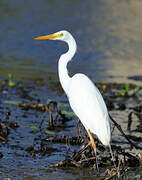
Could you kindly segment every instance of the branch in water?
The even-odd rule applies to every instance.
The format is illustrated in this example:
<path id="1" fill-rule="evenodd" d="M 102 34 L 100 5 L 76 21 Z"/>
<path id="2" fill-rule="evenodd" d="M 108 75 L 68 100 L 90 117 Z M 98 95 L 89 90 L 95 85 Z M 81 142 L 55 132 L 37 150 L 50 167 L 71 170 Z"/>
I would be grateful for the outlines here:
<path id="1" fill-rule="evenodd" d="M 131 145 L 137 149 L 142 149 L 142 147 L 135 145 L 128 137 L 123 131 L 120 125 L 112 118 L 110 114 L 109 115 L 109 116 L 111 120 L 117 128 L 121 133 L 123 136 L 124 138 L 125 136 L 125 138 L 130 144 Z"/>

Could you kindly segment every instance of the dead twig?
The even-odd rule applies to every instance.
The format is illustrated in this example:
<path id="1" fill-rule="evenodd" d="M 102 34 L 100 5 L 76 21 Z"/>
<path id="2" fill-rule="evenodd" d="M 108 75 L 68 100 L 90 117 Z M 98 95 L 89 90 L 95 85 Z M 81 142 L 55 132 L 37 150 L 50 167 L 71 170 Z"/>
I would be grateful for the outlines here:
<path id="1" fill-rule="evenodd" d="M 142 149 L 142 147 L 135 145 L 128 137 L 123 131 L 120 125 L 112 118 L 110 114 L 109 115 L 109 116 L 111 120 L 117 128 L 121 133 L 124 138 L 125 136 L 125 138 L 129 143 L 131 146 L 136 148 L 137 149 Z"/>

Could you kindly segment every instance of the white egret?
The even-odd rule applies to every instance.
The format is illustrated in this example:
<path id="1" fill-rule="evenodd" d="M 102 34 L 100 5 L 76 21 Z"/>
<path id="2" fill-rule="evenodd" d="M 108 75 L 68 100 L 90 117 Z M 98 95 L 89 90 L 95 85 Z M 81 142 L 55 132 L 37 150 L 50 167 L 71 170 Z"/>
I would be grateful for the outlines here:
<path id="1" fill-rule="evenodd" d="M 72 78 L 68 74 L 67 65 L 70 60 L 71 62 L 71 60 L 76 52 L 77 48 L 76 42 L 72 35 L 68 32 L 64 30 L 53 34 L 37 37 L 33 39 L 39 40 L 46 39 L 54 40 L 58 40 L 66 42 L 68 44 L 69 50 L 64 54 L 62 54 L 60 58 L 58 63 L 58 67 L 59 79 L 62 86 L 62 87 L 67 95 L 70 105 L 74 112 L 78 117 L 84 126 L 88 133 L 90 140 L 91 143 L 95 153 L 96 155 L 96 147 L 92 133 L 97 135 L 97 136 L 102 143 L 103 144 L 110 147 L 111 132 L 110 131 L 110 121 L 106 105 L 101 94 L 98 89 L 93 83 L 86 75 L 79 73 L 75 74 Z"/>

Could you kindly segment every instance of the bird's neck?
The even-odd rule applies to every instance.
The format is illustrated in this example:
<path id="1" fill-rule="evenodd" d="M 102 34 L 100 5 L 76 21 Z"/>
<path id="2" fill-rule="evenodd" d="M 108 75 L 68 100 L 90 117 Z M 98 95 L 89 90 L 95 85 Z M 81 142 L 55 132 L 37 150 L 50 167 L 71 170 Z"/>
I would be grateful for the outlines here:
<path id="1" fill-rule="evenodd" d="M 69 49 L 65 54 L 61 55 L 61 56 L 58 63 L 58 67 L 59 79 L 62 86 L 62 87 L 66 93 L 67 94 L 68 94 L 68 90 L 71 78 L 70 76 L 69 78 L 67 67 L 68 62 L 71 60 L 75 53 L 77 48 L 75 40 L 72 37 L 68 43 L 67 41 Z"/>

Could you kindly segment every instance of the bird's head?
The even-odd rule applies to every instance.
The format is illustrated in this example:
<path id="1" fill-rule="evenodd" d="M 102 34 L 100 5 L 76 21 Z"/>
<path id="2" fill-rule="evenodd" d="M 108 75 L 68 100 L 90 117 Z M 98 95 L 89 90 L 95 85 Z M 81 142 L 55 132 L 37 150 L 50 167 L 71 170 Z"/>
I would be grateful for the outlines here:
<path id="1" fill-rule="evenodd" d="M 68 32 L 64 30 L 57 32 L 53 34 L 42 36 L 40 36 L 33 39 L 38 40 L 43 40 L 47 39 L 54 40 L 58 40 L 67 42 L 70 38 L 71 34 Z"/>

